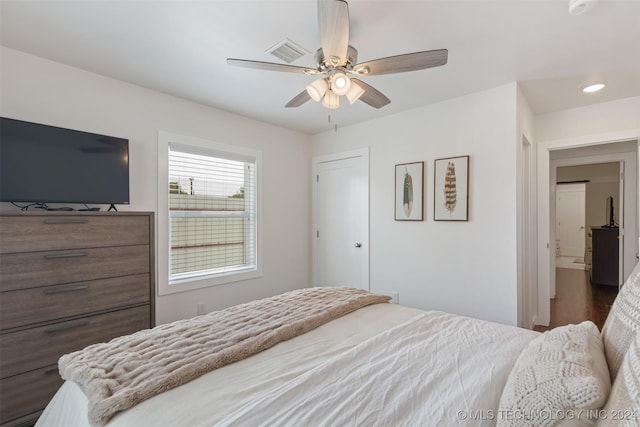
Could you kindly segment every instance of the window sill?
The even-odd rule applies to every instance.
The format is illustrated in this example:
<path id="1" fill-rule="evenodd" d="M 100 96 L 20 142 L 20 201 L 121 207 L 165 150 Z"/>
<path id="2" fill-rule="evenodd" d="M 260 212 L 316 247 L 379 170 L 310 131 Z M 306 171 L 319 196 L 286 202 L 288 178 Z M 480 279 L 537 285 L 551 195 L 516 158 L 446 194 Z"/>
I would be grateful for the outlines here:
<path id="1" fill-rule="evenodd" d="M 260 268 L 256 268 L 248 271 L 220 273 L 213 275 L 175 280 L 165 285 L 158 283 L 158 295 L 160 296 L 189 291 L 236 282 L 254 279 L 262 276 L 262 272 Z"/>

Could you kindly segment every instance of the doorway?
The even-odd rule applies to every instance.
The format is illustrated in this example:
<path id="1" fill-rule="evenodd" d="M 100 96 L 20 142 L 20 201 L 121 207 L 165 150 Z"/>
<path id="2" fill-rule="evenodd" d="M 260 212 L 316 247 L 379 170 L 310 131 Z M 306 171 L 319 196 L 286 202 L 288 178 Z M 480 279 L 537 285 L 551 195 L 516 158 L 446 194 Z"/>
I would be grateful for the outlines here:
<path id="1" fill-rule="evenodd" d="M 624 191 L 623 168 L 624 162 L 591 163 L 556 167 L 556 239 L 555 292 L 550 304 L 551 311 L 549 328 L 591 320 L 601 329 L 617 291 L 617 287 L 600 285 L 594 281 L 591 269 L 593 256 L 593 231 L 609 225 L 610 221 L 609 200 L 615 200 L 616 219 L 619 219 L 618 210 L 623 204 Z M 610 266 L 618 272 L 620 265 L 616 258 L 615 265 Z M 623 250 L 623 246 L 614 250 Z"/>
<path id="2" fill-rule="evenodd" d="M 359 150 L 354 152 L 350 152 L 315 158 L 313 162 L 314 175 L 313 182 L 314 243 L 313 248 L 313 286 L 345 286 L 369 290 L 369 167 L 367 150 Z"/>
<path id="3" fill-rule="evenodd" d="M 592 260 L 592 229 L 623 224 L 624 214 L 623 209 L 625 198 L 624 161 L 593 163 L 557 167 L 556 174 L 557 185 L 556 192 L 556 268 L 567 268 L 591 270 Z M 623 234 L 619 240 L 619 265 L 615 267 L 623 278 L 623 264 L 625 247 Z"/>
<path id="4" fill-rule="evenodd" d="M 599 142 L 590 141 L 581 146 L 577 146 L 576 141 L 554 141 L 547 143 L 541 143 L 538 147 L 538 236 L 538 316 L 535 324 L 548 326 L 550 319 L 550 301 L 556 295 L 555 228 L 556 173 L 559 166 L 569 166 L 613 162 L 623 165 L 624 188 L 623 192 L 624 203 L 619 208 L 617 214 L 620 227 L 620 238 L 619 243 L 622 248 L 623 267 L 620 276 L 620 283 L 624 282 L 637 262 L 638 246 L 638 168 L 638 140 Z"/>
<path id="5" fill-rule="evenodd" d="M 550 303 L 550 322 L 548 327 L 535 327 L 539 332 L 555 327 L 587 320 L 593 321 L 601 329 L 618 290 L 617 286 L 608 286 L 595 282 L 591 269 L 593 254 L 593 232 L 604 227 L 612 227 L 607 230 L 618 232 L 611 225 L 623 224 L 623 212 L 619 212 L 624 203 L 624 161 L 618 161 L 598 163 L 587 163 L 588 158 L 581 159 L 556 159 L 551 161 L 555 166 L 556 183 L 555 210 L 555 235 L 556 241 L 555 286 Z M 620 252 L 620 263 L 616 257 L 615 265 L 610 265 L 616 272 L 621 271 L 624 247 L 622 240 L 616 249 L 616 256 Z M 616 202 L 612 214 L 609 208 L 611 199 Z M 570 166 L 559 166 L 558 163 L 570 163 Z"/>

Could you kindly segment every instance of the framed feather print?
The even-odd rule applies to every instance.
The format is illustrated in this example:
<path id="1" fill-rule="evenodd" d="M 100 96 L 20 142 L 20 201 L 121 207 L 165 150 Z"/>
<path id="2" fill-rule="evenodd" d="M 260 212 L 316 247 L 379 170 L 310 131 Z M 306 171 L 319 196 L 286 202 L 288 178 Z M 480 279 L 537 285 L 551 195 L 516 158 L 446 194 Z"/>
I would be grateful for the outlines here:
<path id="1" fill-rule="evenodd" d="M 434 169 L 434 220 L 439 221 L 468 221 L 469 179 L 469 156 L 461 156 L 435 160 Z"/>
<path id="2" fill-rule="evenodd" d="M 411 163 L 399 164 L 395 165 L 395 214 L 394 219 L 398 221 L 423 221 L 423 194 L 424 172 L 424 162 L 415 162 Z"/>

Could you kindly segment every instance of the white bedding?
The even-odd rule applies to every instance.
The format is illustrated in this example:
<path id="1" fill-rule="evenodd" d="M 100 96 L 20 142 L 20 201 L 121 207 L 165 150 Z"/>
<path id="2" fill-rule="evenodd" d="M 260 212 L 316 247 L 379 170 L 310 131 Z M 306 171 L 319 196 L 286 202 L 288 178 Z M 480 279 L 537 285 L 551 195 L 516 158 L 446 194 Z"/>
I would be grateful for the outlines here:
<path id="1" fill-rule="evenodd" d="M 220 368 L 182 386 L 165 392 L 115 416 L 109 423 L 108 427 L 152 425 L 161 426 L 260 425 L 297 425 L 308 424 L 346 425 L 396 424 L 455 425 L 465 416 L 480 419 L 471 422 L 467 418 L 468 425 L 494 425 L 489 415 L 497 412 L 499 399 L 507 377 L 520 351 L 537 333 L 526 330 L 439 312 L 428 312 L 390 304 L 379 304 L 366 307 L 242 361 Z M 74 383 L 66 382 L 45 410 L 36 426 L 87 426 L 87 399 Z M 317 393 L 320 386 L 341 402 L 354 395 L 356 400 L 341 406 Z M 394 372 L 400 374 L 388 382 Z"/>

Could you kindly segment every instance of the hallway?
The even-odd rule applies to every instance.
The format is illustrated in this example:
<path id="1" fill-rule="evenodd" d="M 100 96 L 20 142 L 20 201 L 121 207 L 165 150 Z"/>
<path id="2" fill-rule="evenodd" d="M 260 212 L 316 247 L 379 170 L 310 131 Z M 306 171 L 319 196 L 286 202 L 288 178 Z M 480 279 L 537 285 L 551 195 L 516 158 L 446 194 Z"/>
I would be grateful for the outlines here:
<path id="1" fill-rule="evenodd" d="M 601 330 L 611 307 L 619 288 L 612 286 L 601 286 L 591 287 L 588 271 L 563 268 L 556 268 L 556 297 L 551 300 L 551 319 L 549 327 L 537 326 L 533 330 L 544 331 L 559 326 L 579 323 L 585 320 L 592 320 Z"/>

